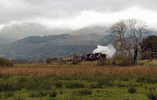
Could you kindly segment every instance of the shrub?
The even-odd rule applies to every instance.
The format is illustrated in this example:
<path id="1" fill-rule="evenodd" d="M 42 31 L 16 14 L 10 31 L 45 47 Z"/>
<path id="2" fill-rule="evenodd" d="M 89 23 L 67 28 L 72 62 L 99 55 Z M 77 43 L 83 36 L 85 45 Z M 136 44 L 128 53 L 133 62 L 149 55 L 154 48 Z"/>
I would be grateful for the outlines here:
<path id="1" fill-rule="evenodd" d="M 68 97 L 64 100 L 83 100 L 83 99 L 79 97 L 81 96 L 71 96 L 69 97 Z"/>
<path id="2" fill-rule="evenodd" d="M 57 82 L 53 85 L 55 85 L 55 88 L 61 88 L 63 84 L 62 82 Z"/>
<path id="3" fill-rule="evenodd" d="M 90 84 L 90 88 L 95 88 L 97 87 L 93 84 Z"/>
<path id="4" fill-rule="evenodd" d="M 98 93 L 100 93 L 100 90 L 98 89 L 95 91 Z"/>
<path id="5" fill-rule="evenodd" d="M 26 100 L 22 98 L 20 94 L 19 96 L 14 97 L 14 99 L 12 100 Z"/>
<path id="6" fill-rule="evenodd" d="M 85 85 L 84 84 L 74 83 L 68 83 L 67 85 L 66 83 L 66 88 L 85 88 Z"/>
<path id="7" fill-rule="evenodd" d="M 120 84 L 119 82 L 118 87 L 125 87 L 125 85 L 121 83 Z"/>
<path id="8" fill-rule="evenodd" d="M 76 65 L 80 62 L 75 60 L 71 63 L 74 65 Z"/>
<path id="9" fill-rule="evenodd" d="M 157 100 L 157 94 L 151 91 L 146 94 L 146 95 L 149 99 L 153 100 Z"/>
<path id="10" fill-rule="evenodd" d="M 97 64 L 98 66 L 102 66 L 105 65 L 106 58 L 102 58 L 98 60 Z"/>
<path id="11" fill-rule="evenodd" d="M 152 84 L 157 83 L 157 79 L 156 78 L 152 79 L 154 78 L 147 78 L 146 81 L 147 83 Z"/>
<path id="12" fill-rule="evenodd" d="M 131 86 L 130 88 L 129 86 L 128 92 L 133 93 L 137 92 L 136 91 L 135 87 Z"/>
<path id="13" fill-rule="evenodd" d="M 4 94 L 4 98 L 13 97 L 14 92 L 13 94 L 13 92 L 8 92 Z"/>
<path id="14" fill-rule="evenodd" d="M 14 63 L 11 61 L 2 57 L 1 59 L 0 57 L 0 64 L 3 68 L 5 66 L 9 67 L 13 67 Z"/>
<path id="15" fill-rule="evenodd" d="M 145 82 L 145 78 L 143 77 L 138 77 L 137 80 L 137 82 Z"/>
<path id="16" fill-rule="evenodd" d="M 52 82 L 41 77 L 31 77 L 33 78 L 28 78 L 26 82 L 24 82 L 24 88 L 28 90 L 50 90 L 52 86 Z"/>
<path id="17" fill-rule="evenodd" d="M 97 83 L 97 87 L 101 88 L 103 85 L 109 86 L 113 86 L 113 83 L 110 81 L 113 79 L 107 78 L 99 78 Z"/>
<path id="18" fill-rule="evenodd" d="M 63 94 L 63 90 L 60 90 L 60 94 Z"/>
<path id="19" fill-rule="evenodd" d="M 107 65 L 114 65 L 113 60 L 111 59 L 107 59 L 105 63 Z"/>
<path id="20" fill-rule="evenodd" d="M 113 59 L 113 63 L 120 66 L 128 66 L 133 65 L 133 63 L 130 57 L 128 56 L 124 56 L 124 57 L 120 55 L 115 55 Z"/>
<path id="21" fill-rule="evenodd" d="M 47 96 L 47 92 L 44 91 L 40 91 L 38 92 L 33 91 L 29 93 L 29 97 L 33 97 L 31 98 L 36 97 L 40 97 Z"/>
<path id="22" fill-rule="evenodd" d="M 52 58 L 46 58 L 46 63 L 51 63 L 52 62 Z"/>
<path id="23" fill-rule="evenodd" d="M 0 78 L 1 78 L 5 81 L 9 79 L 11 76 L 10 74 L 4 75 L 0 74 Z"/>
<path id="24" fill-rule="evenodd" d="M 55 91 L 50 91 L 49 94 L 50 97 L 56 97 L 57 96 L 57 92 Z"/>
<path id="25" fill-rule="evenodd" d="M 124 81 L 129 81 L 129 78 L 127 77 L 122 77 L 121 80 Z"/>
<path id="26" fill-rule="evenodd" d="M 39 93 L 41 97 L 46 96 L 47 96 L 47 92 L 43 91 L 40 91 Z"/>
<path id="27" fill-rule="evenodd" d="M 88 89 L 83 89 L 81 90 L 73 91 L 73 95 L 91 95 L 92 94 L 92 90 Z"/>
<path id="28" fill-rule="evenodd" d="M 40 93 L 38 92 L 33 92 L 35 91 L 29 93 L 29 97 L 33 97 L 31 98 L 36 97 L 41 97 Z"/>
<path id="29" fill-rule="evenodd" d="M 60 63 L 59 61 L 60 65 L 63 65 L 68 63 L 65 61 L 60 61 Z"/>

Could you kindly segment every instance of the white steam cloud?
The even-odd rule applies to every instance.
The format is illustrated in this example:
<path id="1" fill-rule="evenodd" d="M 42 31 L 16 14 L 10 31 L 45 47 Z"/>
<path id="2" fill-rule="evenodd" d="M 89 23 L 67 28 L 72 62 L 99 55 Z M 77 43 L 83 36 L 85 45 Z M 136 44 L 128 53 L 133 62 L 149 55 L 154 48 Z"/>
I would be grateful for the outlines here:
<path id="1" fill-rule="evenodd" d="M 97 45 L 97 47 L 94 51 L 93 49 L 93 53 L 99 53 L 106 54 L 107 59 L 108 58 L 110 58 L 115 54 L 116 50 L 115 49 L 112 45 L 108 44 L 110 45 L 106 46 Z"/>

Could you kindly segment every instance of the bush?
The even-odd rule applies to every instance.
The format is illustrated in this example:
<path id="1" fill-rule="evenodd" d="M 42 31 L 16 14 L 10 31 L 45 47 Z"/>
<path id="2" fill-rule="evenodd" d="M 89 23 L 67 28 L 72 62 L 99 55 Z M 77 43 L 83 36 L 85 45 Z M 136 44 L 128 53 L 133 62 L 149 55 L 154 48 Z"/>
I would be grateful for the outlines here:
<path id="1" fill-rule="evenodd" d="M 90 84 L 90 88 L 95 88 L 97 87 L 93 84 Z"/>
<path id="2" fill-rule="evenodd" d="M 88 89 L 81 89 L 83 90 L 73 91 L 73 95 L 75 96 L 76 95 L 91 95 L 92 94 L 92 90 Z"/>
<path id="3" fill-rule="evenodd" d="M 0 65 L 3 67 L 7 66 L 8 67 L 13 67 L 14 63 L 11 61 L 2 57 L 1 59 L 0 57 Z"/>
<path id="4" fill-rule="evenodd" d="M 127 77 L 122 77 L 121 80 L 124 81 L 129 81 L 129 78 Z"/>
<path id="5" fill-rule="evenodd" d="M 102 58 L 98 60 L 97 64 L 98 66 L 102 66 L 105 65 L 106 58 Z"/>
<path id="6" fill-rule="evenodd" d="M 55 85 L 55 88 L 61 88 L 63 84 L 62 82 L 57 82 L 53 85 Z"/>
<path id="7" fill-rule="evenodd" d="M 145 82 L 145 78 L 143 77 L 138 77 L 137 80 L 137 82 Z"/>
<path id="8" fill-rule="evenodd" d="M 60 90 L 60 94 L 63 94 L 63 90 Z"/>
<path id="9" fill-rule="evenodd" d="M 65 61 L 60 61 L 60 63 L 59 61 L 60 65 L 63 65 L 68 63 Z"/>
<path id="10" fill-rule="evenodd" d="M 100 93 L 100 90 L 98 89 L 95 91 L 98 93 Z"/>
<path id="11" fill-rule="evenodd" d="M 40 96 L 40 97 L 47 96 L 47 92 L 43 91 L 41 91 L 39 92 Z"/>
<path id="12" fill-rule="evenodd" d="M 9 79 L 11 76 L 10 74 L 4 75 L 0 74 L 0 78 L 1 78 L 5 81 Z"/>
<path id="13" fill-rule="evenodd" d="M 113 64 L 121 66 L 128 66 L 133 65 L 133 63 L 130 57 L 128 56 L 124 56 L 124 57 L 120 55 L 115 55 L 113 59 Z"/>
<path id="14" fill-rule="evenodd" d="M 155 78 L 147 78 L 146 81 L 147 83 L 152 84 L 157 83 L 157 79 Z"/>
<path id="15" fill-rule="evenodd" d="M 28 90 L 50 90 L 52 86 L 52 82 L 41 77 L 31 77 L 33 78 L 28 78 L 26 82 L 24 82 L 24 88 Z"/>
<path id="16" fill-rule="evenodd" d="M 67 85 L 66 83 L 66 88 L 85 88 L 85 85 L 84 84 L 74 83 L 68 83 Z"/>
<path id="17" fill-rule="evenodd" d="M 100 88 L 104 85 L 107 86 L 113 86 L 113 83 L 110 81 L 113 79 L 107 78 L 99 78 L 96 86 Z"/>
<path id="18" fill-rule="evenodd" d="M 125 85 L 119 82 L 118 87 L 125 87 Z"/>
<path id="19" fill-rule="evenodd" d="M 135 87 L 131 86 L 130 88 L 129 86 L 128 92 L 133 93 L 137 92 L 136 91 Z"/>
<path id="20" fill-rule="evenodd" d="M 4 98 L 13 97 L 14 92 L 13 94 L 13 92 L 8 92 L 4 94 Z"/>
<path id="21" fill-rule="evenodd" d="M 146 95 L 149 99 L 153 100 L 157 100 L 157 94 L 151 91 L 146 94 Z"/>
<path id="22" fill-rule="evenodd" d="M 80 98 L 80 96 L 71 96 L 65 99 L 66 100 L 82 100 L 84 99 Z"/>
<path id="23" fill-rule="evenodd" d="M 36 97 L 41 97 L 40 93 L 38 92 L 33 92 L 35 91 L 29 93 L 29 97 L 33 97 L 31 98 Z"/>
<path id="24" fill-rule="evenodd" d="M 46 63 L 51 63 L 52 62 L 52 58 L 46 58 Z"/>
<path id="25" fill-rule="evenodd" d="M 76 60 L 72 62 L 73 65 L 77 65 L 79 62 L 80 61 L 76 61 Z"/>
<path id="26" fill-rule="evenodd" d="M 19 95 L 13 98 L 15 99 L 12 100 L 26 100 L 20 96 L 22 95 Z"/>
<path id="27" fill-rule="evenodd" d="M 49 94 L 50 97 L 56 97 L 57 96 L 57 92 L 55 91 L 50 91 Z"/>

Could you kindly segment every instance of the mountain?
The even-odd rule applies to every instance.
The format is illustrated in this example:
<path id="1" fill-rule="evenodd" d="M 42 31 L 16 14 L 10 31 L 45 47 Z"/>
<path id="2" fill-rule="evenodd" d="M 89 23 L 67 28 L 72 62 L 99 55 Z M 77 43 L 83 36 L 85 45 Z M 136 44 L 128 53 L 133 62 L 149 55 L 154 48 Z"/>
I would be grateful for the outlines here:
<path id="1" fill-rule="evenodd" d="M 109 28 L 109 27 L 101 25 L 97 25 L 93 26 L 95 25 L 91 25 L 86 27 L 70 32 L 69 34 L 76 35 L 86 35 L 91 34 L 104 35 L 108 34 L 109 30 L 108 32 Z"/>
<path id="2" fill-rule="evenodd" d="M 38 59 L 42 58 L 45 59 L 48 57 L 63 57 L 71 55 L 75 53 L 79 55 L 81 55 L 84 53 L 92 53 L 92 51 L 96 48 L 99 43 L 100 45 L 100 41 L 102 38 L 102 36 L 96 34 L 92 34 L 86 35 L 77 36 L 66 34 L 62 34 L 60 35 L 56 35 L 42 36 L 44 37 L 38 36 L 34 36 L 26 37 L 17 41 L 7 44 L 0 45 L 0 57 L 4 57 L 10 59 L 16 58 L 20 58 L 29 60 L 34 59 Z"/>
<path id="3" fill-rule="evenodd" d="M 4 27 L 0 32 L 0 35 L 3 36 L 14 39 L 14 41 L 17 40 L 27 37 L 32 36 L 39 36 L 50 35 L 59 34 L 63 34 L 69 31 L 72 31 L 69 29 L 58 29 L 60 28 L 51 29 L 39 24 L 35 23 L 24 23 L 20 24 L 15 24 L 8 26 Z"/>
<path id="4" fill-rule="evenodd" d="M 27 37 L 32 36 L 42 36 L 55 35 L 64 34 L 68 34 L 73 35 L 78 37 L 74 39 L 81 38 L 87 39 L 89 40 L 93 39 L 97 40 L 100 36 L 107 34 L 107 33 L 109 28 L 105 26 L 99 26 L 101 25 L 93 26 L 89 26 L 76 30 L 67 29 L 53 28 L 48 28 L 40 24 L 36 23 L 24 23 L 20 24 L 15 24 L 7 26 L 0 30 L 0 41 L 1 41 L 0 45 L 3 44 L 10 43 Z M 81 37 L 84 36 L 86 37 Z M 56 42 L 55 40 L 54 42 Z"/>

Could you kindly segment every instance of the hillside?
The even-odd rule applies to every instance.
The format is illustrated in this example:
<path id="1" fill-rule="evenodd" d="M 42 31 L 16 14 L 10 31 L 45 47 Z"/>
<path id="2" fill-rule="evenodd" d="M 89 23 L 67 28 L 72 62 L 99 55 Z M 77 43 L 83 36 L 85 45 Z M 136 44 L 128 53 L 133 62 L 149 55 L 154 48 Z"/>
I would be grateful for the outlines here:
<path id="1" fill-rule="evenodd" d="M 76 35 L 78 36 L 66 34 L 62 34 L 60 35 L 56 35 L 42 36 L 44 37 L 38 36 L 33 36 L 27 37 L 17 41 L 7 44 L 1 45 L 0 48 L 0 56 L 3 57 L 10 59 L 16 58 L 20 58 L 30 60 L 34 58 L 34 59 L 38 59 L 42 58 L 45 59 L 48 57 L 64 57 L 75 53 L 79 55 L 81 55 L 84 53 L 90 53 L 96 48 L 98 44 L 101 44 L 102 36 L 96 34 L 82 35 Z M 108 44 L 106 43 L 108 42 L 103 42 L 102 46 L 104 43 Z M 106 36 L 108 39 L 107 35 Z"/>
<path id="2" fill-rule="evenodd" d="M 34 23 L 23 23 L 21 24 L 15 24 L 4 27 L 0 32 L 0 35 L 3 36 L 10 38 L 11 38 L 17 41 L 18 40 L 26 37 L 33 36 L 37 36 L 52 35 L 59 34 L 63 34 L 69 31 L 72 31 L 69 29 L 63 29 L 55 28 L 51 29 L 44 26 L 40 24 Z"/>

